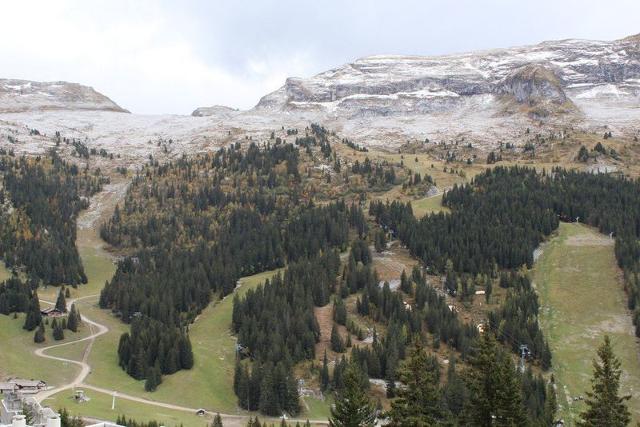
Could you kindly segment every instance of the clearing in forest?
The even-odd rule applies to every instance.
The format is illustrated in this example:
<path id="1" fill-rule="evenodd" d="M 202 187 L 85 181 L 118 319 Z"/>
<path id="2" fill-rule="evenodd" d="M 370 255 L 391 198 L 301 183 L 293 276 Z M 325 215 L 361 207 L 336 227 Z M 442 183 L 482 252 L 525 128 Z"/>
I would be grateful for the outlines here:
<path id="1" fill-rule="evenodd" d="M 533 271 L 533 278 L 541 300 L 541 321 L 553 352 L 553 372 L 556 378 L 560 415 L 568 425 L 574 425 L 580 412 L 584 409 L 584 403 L 581 399 L 590 388 L 590 379 L 593 371 L 592 361 L 596 356 L 596 350 L 606 333 L 610 336 L 617 356 L 621 361 L 624 372 L 622 380 L 622 393 L 632 395 L 629 406 L 635 421 L 640 420 L 640 347 L 635 337 L 630 314 L 627 308 L 627 299 L 623 289 L 621 273 L 615 262 L 613 240 L 584 225 L 560 223 L 558 235 L 545 245 Z"/>

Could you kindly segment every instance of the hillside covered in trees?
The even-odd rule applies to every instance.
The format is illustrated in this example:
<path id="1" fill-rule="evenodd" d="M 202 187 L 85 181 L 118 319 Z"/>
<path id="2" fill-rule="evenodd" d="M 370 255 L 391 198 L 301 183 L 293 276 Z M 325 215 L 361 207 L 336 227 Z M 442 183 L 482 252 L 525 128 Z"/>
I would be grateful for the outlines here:
<path id="1" fill-rule="evenodd" d="M 237 144 L 213 153 L 162 165 L 153 160 L 135 176 L 122 206 L 117 207 L 112 217 L 101 229 L 103 239 L 128 253 L 119 264 L 113 279 L 105 286 L 100 297 L 100 307 L 113 309 L 125 322 L 132 322 L 131 332 L 122 336 L 119 353 L 121 366 L 135 378 L 149 378 L 151 371 L 166 374 L 190 367 L 190 363 L 172 362 L 185 359 L 174 354 L 191 353 L 187 327 L 213 297 L 222 297 L 233 291 L 239 278 L 311 258 L 321 253 L 329 254 L 334 248 L 346 249 L 351 233 L 362 234 L 368 229 L 364 214 L 358 206 L 340 200 L 317 206 L 309 195 L 316 181 L 311 170 L 305 174 L 300 170 L 313 162 L 315 157 L 325 158 L 331 155 L 331 146 L 308 135 L 291 145 L 277 141 L 260 146 L 252 143 L 245 151 Z M 314 297 L 321 301 L 328 300 L 328 290 L 314 289 Z M 148 346 L 153 341 L 162 342 L 160 346 Z"/>
<path id="2" fill-rule="evenodd" d="M 3 177 L 3 187 L 0 191 L 0 256 L 9 268 L 24 268 L 28 275 L 47 285 L 69 284 L 75 286 L 82 283 L 86 283 L 87 279 L 75 245 L 76 235 L 76 219 L 79 212 L 88 206 L 88 197 L 101 190 L 105 180 L 98 171 L 90 171 L 64 161 L 53 150 L 48 156 L 31 158 L 24 157 L 16 158 L 5 153 L 0 158 L 0 171 Z"/>

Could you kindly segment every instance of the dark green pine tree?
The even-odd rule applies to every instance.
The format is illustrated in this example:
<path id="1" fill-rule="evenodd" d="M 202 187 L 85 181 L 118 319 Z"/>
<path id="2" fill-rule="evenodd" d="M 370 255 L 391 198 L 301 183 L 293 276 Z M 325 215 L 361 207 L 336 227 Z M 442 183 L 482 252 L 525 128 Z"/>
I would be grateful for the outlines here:
<path id="1" fill-rule="evenodd" d="M 267 367 L 264 372 L 264 376 L 260 385 L 260 397 L 259 408 L 262 413 L 267 415 L 274 416 L 281 415 L 281 409 L 279 404 L 278 397 L 273 374 L 274 369 Z"/>
<path id="2" fill-rule="evenodd" d="M 459 415 L 465 406 L 466 401 L 468 397 L 467 394 L 467 390 L 463 381 L 458 374 L 456 370 L 456 356 L 452 353 L 449 357 L 449 362 L 447 370 L 447 381 L 443 391 L 443 400 L 448 410 L 454 417 Z"/>
<path id="3" fill-rule="evenodd" d="M 64 339 L 64 330 L 60 322 L 59 323 L 55 317 L 52 323 L 53 337 L 56 341 Z"/>
<path id="4" fill-rule="evenodd" d="M 402 291 L 408 295 L 412 295 L 412 284 L 410 280 L 408 278 L 404 269 L 401 274 L 401 279 L 400 277 L 401 282 L 400 287 Z"/>
<path id="5" fill-rule="evenodd" d="M 376 231 L 374 240 L 374 244 L 375 250 L 379 253 L 383 252 L 386 248 L 386 233 L 381 229 L 380 229 Z"/>
<path id="6" fill-rule="evenodd" d="M 179 341 L 179 351 L 180 363 L 181 369 L 191 369 L 194 364 L 194 359 L 192 350 L 192 346 L 188 335 L 182 335 Z"/>
<path id="7" fill-rule="evenodd" d="M 605 335 L 603 344 L 597 349 L 598 360 L 593 361 L 594 373 L 592 379 L 592 390 L 587 392 L 586 409 L 581 415 L 581 421 L 577 424 L 581 427 L 594 427 L 598 426 L 619 427 L 627 426 L 632 420 L 626 402 L 631 396 L 619 396 L 620 378 L 622 373 L 620 362 L 613 352 L 609 337 Z"/>
<path id="8" fill-rule="evenodd" d="M 398 371 L 399 379 L 405 386 L 397 389 L 398 398 L 391 403 L 391 409 L 388 414 L 391 421 L 390 426 L 423 426 L 434 425 L 440 422 L 445 415 L 441 405 L 441 393 L 439 387 L 440 374 L 439 366 L 431 364 L 428 357 L 418 338 L 416 339 L 406 361 L 402 363 Z"/>
<path id="9" fill-rule="evenodd" d="M 248 371 L 246 367 L 241 364 L 239 360 L 236 363 L 234 379 L 234 389 L 235 393 L 238 397 L 238 401 L 240 406 L 245 409 L 249 409 L 249 398 L 250 386 L 249 388 L 250 379 Z"/>
<path id="10" fill-rule="evenodd" d="M 346 325 L 347 318 L 347 314 L 346 307 L 343 300 L 340 296 L 336 296 L 335 303 L 334 302 L 333 320 L 337 323 L 341 325 Z"/>
<path id="11" fill-rule="evenodd" d="M 145 391 L 150 392 L 155 391 L 162 381 L 161 372 L 158 360 L 156 360 L 155 365 L 149 369 L 145 383 Z"/>
<path id="12" fill-rule="evenodd" d="M 526 425 L 526 418 L 525 411 L 522 401 L 521 389 L 515 368 L 509 355 L 503 350 L 499 348 L 494 336 L 487 332 L 478 341 L 479 347 L 475 355 L 470 361 L 470 368 L 467 372 L 465 379 L 469 392 L 469 398 L 465 412 L 466 424 L 474 426 L 501 426 Z"/>
<path id="13" fill-rule="evenodd" d="M 323 392 L 327 390 L 329 386 L 330 382 L 327 354 L 325 349 L 323 360 L 323 365 L 320 374 L 320 379 L 321 389 Z"/>
<path id="14" fill-rule="evenodd" d="M 63 288 L 58 292 L 57 301 L 56 299 L 55 309 L 59 310 L 61 312 L 65 312 L 67 311 L 65 294 L 64 293 L 64 288 Z"/>
<path id="15" fill-rule="evenodd" d="M 366 389 L 362 387 L 361 374 L 357 365 L 351 362 L 345 370 L 343 378 L 344 386 L 336 395 L 335 403 L 331 410 L 331 415 L 329 419 L 329 423 L 330 427 L 373 427 L 376 421 L 375 410 L 367 395 Z"/>
<path id="16" fill-rule="evenodd" d="M 29 307 L 25 319 L 25 323 L 23 328 L 28 331 L 32 331 L 41 324 L 42 318 L 39 302 L 38 296 L 35 291 L 29 303 Z"/>
<path id="17" fill-rule="evenodd" d="M 556 420 L 555 418 L 557 413 L 558 407 L 557 399 L 555 389 L 555 380 L 553 375 L 551 375 L 551 379 L 547 387 L 544 410 L 545 416 L 545 423 L 550 426 L 553 425 Z"/>
<path id="18" fill-rule="evenodd" d="M 45 331 L 44 324 L 41 322 L 36 331 L 34 335 L 34 342 L 37 343 L 41 343 L 45 341 Z"/>
<path id="19" fill-rule="evenodd" d="M 218 412 L 215 416 L 213 421 L 211 427 L 223 427 L 223 424 L 222 419 L 219 413 Z"/>
<path id="20" fill-rule="evenodd" d="M 71 330 L 73 332 L 77 332 L 79 324 L 79 320 L 80 316 L 75 306 L 75 304 L 72 304 L 69 313 L 67 323 L 67 329 Z"/>
<path id="21" fill-rule="evenodd" d="M 286 389 L 284 398 L 284 402 L 282 402 L 284 411 L 292 415 L 297 415 L 300 411 L 300 398 L 298 388 L 298 384 L 297 380 L 295 376 L 290 373 L 286 378 L 285 385 Z M 278 387 L 282 388 L 282 384 Z M 286 371 L 291 371 L 291 368 Z"/>
<path id="22" fill-rule="evenodd" d="M 123 369 L 127 369 L 131 355 L 131 347 L 130 336 L 128 332 L 126 332 L 121 335 L 118 348 L 119 364 Z"/>
<path id="23" fill-rule="evenodd" d="M 341 337 L 335 324 L 334 324 L 332 328 L 330 341 L 331 343 L 331 349 L 335 352 L 339 353 L 343 353 L 345 350 L 345 344 Z"/>

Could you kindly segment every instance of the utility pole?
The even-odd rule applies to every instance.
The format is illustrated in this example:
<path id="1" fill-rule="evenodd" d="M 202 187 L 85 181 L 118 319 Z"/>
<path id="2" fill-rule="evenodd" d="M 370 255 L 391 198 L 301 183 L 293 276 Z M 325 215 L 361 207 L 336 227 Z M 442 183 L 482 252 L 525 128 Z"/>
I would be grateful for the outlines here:
<path id="1" fill-rule="evenodd" d="M 111 409 L 114 410 L 115 410 L 115 404 L 116 396 L 117 392 L 115 390 L 112 395 L 112 402 Z"/>

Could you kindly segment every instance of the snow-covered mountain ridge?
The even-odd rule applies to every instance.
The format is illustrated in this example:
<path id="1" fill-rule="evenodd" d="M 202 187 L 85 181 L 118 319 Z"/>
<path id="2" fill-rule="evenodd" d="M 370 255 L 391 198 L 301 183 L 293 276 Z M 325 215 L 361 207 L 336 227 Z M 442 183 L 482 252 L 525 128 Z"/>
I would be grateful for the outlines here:
<path id="1" fill-rule="evenodd" d="M 292 127 L 303 128 L 313 122 L 320 123 L 359 144 L 394 150 L 409 141 L 464 141 L 487 151 L 509 141 L 516 146 L 525 144 L 524 130 L 542 134 L 570 129 L 596 133 L 611 131 L 617 135 L 636 136 L 640 130 L 640 34 L 615 41 L 568 40 L 544 42 L 537 45 L 433 57 L 386 55 L 367 57 L 308 78 L 288 78 L 280 89 L 264 96 L 253 109 L 244 111 L 218 106 L 197 108 L 191 116 L 122 114 L 123 109 L 108 98 L 89 87 L 70 83 L 42 83 L 14 80 L 0 80 L 0 146 L 19 152 L 44 152 L 52 143 L 50 138 L 30 134 L 32 129 L 49 136 L 58 131 L 66 137 L 80 139 L 89 146 L 119 153 L 138 164 L 154 153 L 168 157 L 209 150 L 250 136 L 254 138 L 268 137 L 272 130 Z"/>
<path id="2" fill-rule="evenodd" d="M 119 112 L 127 112 L 110 99 L 90 87 L 74 83 L 60 81 L 56 82 L 39 82 L 11 79 L 0 79 L 0 113 L 10 113 L 39 110 L 101 110 Z"/>
<path id="3" fill-rule="evenodd" d="M 551 99 L 560 103 L 570 100 L 579 105 L 600 98 L 624 98 L 637 102 L 640 98 L 640 36 L 633 36 L 624 39 L 610 42 L 579 40 L 568 40 L 544 42 L 537 45 L 442 56 L 407 56 L 387 55 L 366 57 L 306 79 L 289 78 L 280 89 L 262 98 L 256 108 L 260 109 L 293 111 L 313 109 L 344 117 L 380 115 L 426 114 L 464 108 L 475 97 L 493 97 L 497 102 L 506 95 L 523 104 Z M 538 72 L 525 72 L 534 69 Z"/>

